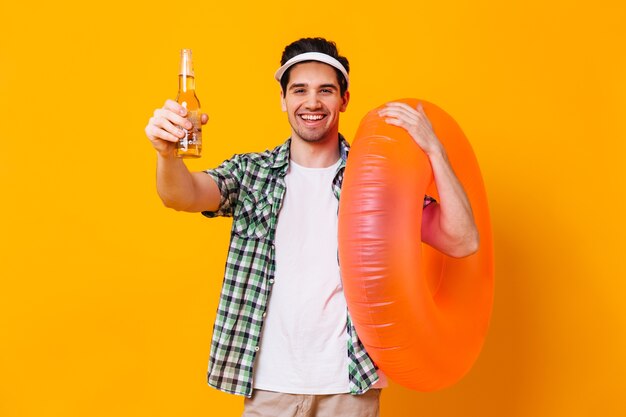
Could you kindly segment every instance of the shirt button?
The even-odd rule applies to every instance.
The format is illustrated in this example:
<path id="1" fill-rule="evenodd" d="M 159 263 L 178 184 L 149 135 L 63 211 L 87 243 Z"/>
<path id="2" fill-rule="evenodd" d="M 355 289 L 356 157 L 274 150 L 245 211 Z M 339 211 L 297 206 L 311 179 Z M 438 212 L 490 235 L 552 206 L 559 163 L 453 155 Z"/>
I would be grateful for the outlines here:
<path id="1" fill-rule="evenodd" d="M 269 279 L 269 284 L 273 284 L 274 283 L 274 279 Z"/>
<path id="2" fill-rule="evenodd" d="M 267 315 L 267 314 L 265 311 L 262 315 L 263 318 L 264 316 L 264 319 Z"/>
<path id="3" fill-rule="evenodd" d="M 260 350 L 259 346 L 258 346 L 253 349 L 257 352 Z"/>

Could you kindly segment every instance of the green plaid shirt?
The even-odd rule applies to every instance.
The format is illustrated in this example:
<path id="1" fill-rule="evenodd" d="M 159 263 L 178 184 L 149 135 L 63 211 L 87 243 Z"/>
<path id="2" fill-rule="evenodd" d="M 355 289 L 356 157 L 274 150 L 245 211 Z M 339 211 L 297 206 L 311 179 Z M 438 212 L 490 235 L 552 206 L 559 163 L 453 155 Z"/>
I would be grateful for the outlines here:
<path id="1" fill-rule="evenodd" d="M 290 140 L 270 151 L 237 155 L 222 163 L 219 167 L 205 172 L 216 181 L 221 193 L 220 207 L 216 212 L 202 212 L 206 217 L 233 216 L 230 246 L 226 263 L 224 280 L 214 327 L 207 380 L 209 385 L 226 392 L 251 397 L 253 388 L 253 365 L 259 349 L 261 331 L 274 279 L 275 266 L 274 241 L 277 219 L 285 193 L 285 178 L 290 160 Z M 358 337 L 348 313 L 347 328 L 349 339 L 347 345 L 347 354 L 349 358 L 349 385 L 351 394 L 363 394 L 378 380 L 377 368 L 368 355 Z M 332 184 L 334 194 L 339 200 L 349 145 L 340 134 L 339 141 L 341 161 Z"/>

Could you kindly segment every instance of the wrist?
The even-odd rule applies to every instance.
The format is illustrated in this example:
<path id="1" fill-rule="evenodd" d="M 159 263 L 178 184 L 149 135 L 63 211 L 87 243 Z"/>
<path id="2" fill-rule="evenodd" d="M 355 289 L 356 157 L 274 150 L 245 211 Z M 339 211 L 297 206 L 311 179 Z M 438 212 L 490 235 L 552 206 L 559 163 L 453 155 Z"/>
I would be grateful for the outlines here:
<path id="1" fill-rule="evenodd" d="M 170 160 L 178 159 L 177 154 L 177 147 L 175 143 L 174 146 L 170 146 L 173 144 L 168 143 L 167 146 L 155 147 L 156 152 L 159 159 Z"/>
<path id="2" fill-rule="evenodd" d="M 431 161 L 439 159 L 437 160 L 447 161 L 448 159 L 447 154 L 444 147 L 440 145 L 439 146 L 435 146 L 425 152 L 428 157 Z"/>
<path id="3" fill-rule="evenodd" d="M 157 157 L 158 163 L 164 164 L 168 164 L 177 163 L 177 161 L 181 161 L 182 162 L 181 158 L 178 158 L 176 154 L 176 150 L 175 149 L 173 150 L 161 151 L 157 151 Z"/>

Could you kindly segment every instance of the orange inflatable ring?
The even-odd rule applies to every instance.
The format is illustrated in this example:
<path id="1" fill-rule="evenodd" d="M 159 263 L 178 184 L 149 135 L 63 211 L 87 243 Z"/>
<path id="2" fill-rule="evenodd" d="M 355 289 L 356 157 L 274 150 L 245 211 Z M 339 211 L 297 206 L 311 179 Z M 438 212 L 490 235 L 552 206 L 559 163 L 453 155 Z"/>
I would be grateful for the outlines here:
<path id="1" fill-rule="evenodd" d="M 428 158 L 404 129 L 386 124 L 373 109 L 362 121 L 352 145 L 344 175 L 339 212 L 339 256 L 345 293 L 350 313 L 360 339 L 373 360 L 392 380 L 408 388 L 420 391 L 431 391 L 453 385 L 467 373 L 477 358 L 485 339 L 493 303 L 494 277 L 492 234 L 485 190 L 479 168 L 471 147 L 457 123 L 444 111 L 430 103 L 420 100 L 437 136 L 445 147 L 450 161 L 470 200 L 480 235 L 480 249 L 474 254 L 464 258 L 451 258 L 420 242 L 423 198 L 425 194 L 438 198 Z M 419 100 L 407 99 L 401 101 L 415 107 Z"/>

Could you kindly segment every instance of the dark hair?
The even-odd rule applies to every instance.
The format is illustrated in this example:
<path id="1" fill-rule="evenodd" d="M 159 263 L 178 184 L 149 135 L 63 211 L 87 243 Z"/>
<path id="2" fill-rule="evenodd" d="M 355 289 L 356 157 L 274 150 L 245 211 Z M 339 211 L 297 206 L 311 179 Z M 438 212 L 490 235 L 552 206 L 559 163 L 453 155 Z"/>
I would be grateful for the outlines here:
<path id="1" fill-rule="evenodd" d="M 349 63 L 347 58 L 339 55 L 338 50 L 335 43 L 320 37 L 315 38 L 302 38 L 286 46 L 281 57 L 281 67 L 290 59 L 303 53 L 312 52 L 319 52 L 331 56 L 339 61 L 345 68 L 349 74 Z M 334 67 L 340 87 L 340 95 L 344 95 L 348 87 L 347 82 L 342 72 Z M 280 82 L 283 92 L 285 96 L 290 73 L 293 67 L 290 67 L 283 75 Z M 302 61 L 305 62 L 312 62 L 310 61 Z"/>

